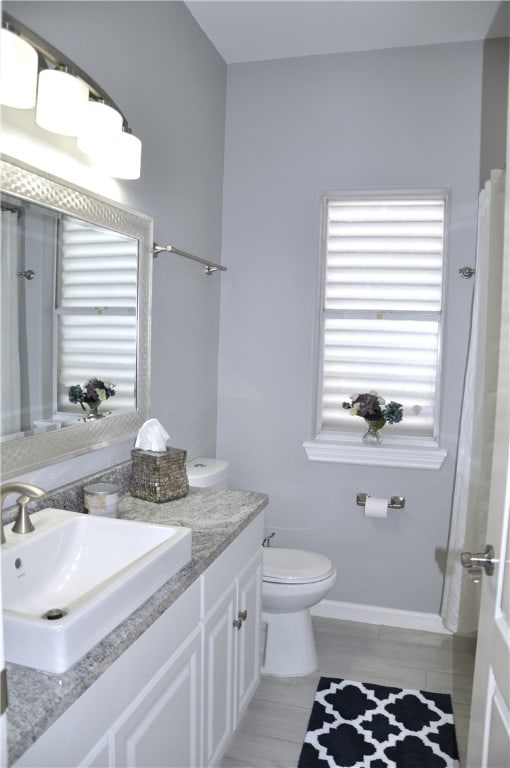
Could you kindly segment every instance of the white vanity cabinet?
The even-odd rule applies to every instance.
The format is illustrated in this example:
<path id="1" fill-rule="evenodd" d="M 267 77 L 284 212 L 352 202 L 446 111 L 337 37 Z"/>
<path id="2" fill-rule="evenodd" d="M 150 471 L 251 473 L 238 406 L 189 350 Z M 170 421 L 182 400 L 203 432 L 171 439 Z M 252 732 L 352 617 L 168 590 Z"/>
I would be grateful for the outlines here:
<path id="1" fill-rule="evenodd" d="M 197 735 L 201 727 L 200 708 L 200 659 L 201 655 L 200 628 L 196 629 L 184 646 L 165 666 L 116 724 L 113 735 L 114 766 L 138 766 L 142 768 L 180 768 L 200 765 L 200 753 Z"/>
<path id="2" fill-rule="evenodd" d="M 200 765 L 199 746 L 196 735 L 200 727 L 200 661 L 201 655 L 200 628 L 196 628 L 190 637 L 173 657 L 162 668 L 116 722 L 114 726 L 78 764 L 94 768 L 139 766 L 145 768 L 177 768 Z"/>
<path id="3" fill-rule="evenodd" d="M 226 746 L 258 684 L 260 673 L 260 623 L 262 568 L 262 549 L 260 545 L 254 555 L 247 529 L 235 549 L 229 548 L 206 572 L 204 586 L 204 707 L 203 730 L 203 761 L 206 766 L 213 766 L 217 764 Z M 233 580 L 229 580 L 229 575 L 234 572 L 240 574 Z"/>
<path id="4" fill-rule="evenodd" d="M 36 768 L 69 768 L 80 765 L 101 768 L 135 765 L 128 760 L 134 756 L 140 766 L 163 767 L 174 765 L 183 768 L 183 762 L 171 762 L 172 749 L 181 753 L 187 750 L 190 758 L 189 766 L 200 765 L 200 744 L 197 738 L 201 723 L 201 627 L 200 623 L 201 583 L 199 578 L 113 663 L 19 759 L 14 765 Z M 151 762 L 154 756 L 151 738 L 158 741 L 159 755 L 165 755 L 163 762 Z M 187 665 L 185 680 L 175 680 Z M 176 711 L 181 716 L 178 725 L 171 718 Z M 161 712 L 165 723 L 158 717 Z M 190 699 L 195 705 L 188 706 Z"/>
<path id="5" fill-rule="evenodd" d="M 242 713 L 258 684 L 260 665 L 259 641 L 260 627 L 263 517 L 259 514 L 201 575 L 69 708 L 16 762 L 14 766 L 38 768 L 69 768 L 73 766 L 103 768 L 193 768 L 216 765 Z"/>

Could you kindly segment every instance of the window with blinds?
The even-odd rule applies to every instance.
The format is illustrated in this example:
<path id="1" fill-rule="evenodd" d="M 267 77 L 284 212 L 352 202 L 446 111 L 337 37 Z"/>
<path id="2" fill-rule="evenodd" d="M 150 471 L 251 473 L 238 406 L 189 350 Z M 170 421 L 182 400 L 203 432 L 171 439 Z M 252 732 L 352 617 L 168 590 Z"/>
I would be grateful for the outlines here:
<path id="1" fill-rule="evenodd" d="M 138 240 L 114 231 L 88 224 L 66 216 L 62 218 L 60 231 L 59 276 L 56 305 L 56 362 L 58 387 L 56 395 L 58 411 L 76 410 L 76 406 L 71 406 L 68 399 L 69 385 L 83 385 L 90 379 L 96 377 L 115 386 L 115 396 L 109 399 L 107 408 L 110 412 L 136 408 L 137 332 L 137 286 Z"/>
<path id="2" fill-rule="evenodd" d="M 386 425 L 384 433 L 436 438 L 440 355 L 446 200 L 444 196 L 380 197 L 347 198 L 329 198 L 325 199 L 323 257 L 323 297 L 321 319 L 321 358 L 319 410 L 319 433 L 325 436 L 341 432 L 360 432 L 359 420 L 341 407 L 352 395 L 373 390 L 386 399 L 402 403 L 404 419 L 396 426 Z"/>

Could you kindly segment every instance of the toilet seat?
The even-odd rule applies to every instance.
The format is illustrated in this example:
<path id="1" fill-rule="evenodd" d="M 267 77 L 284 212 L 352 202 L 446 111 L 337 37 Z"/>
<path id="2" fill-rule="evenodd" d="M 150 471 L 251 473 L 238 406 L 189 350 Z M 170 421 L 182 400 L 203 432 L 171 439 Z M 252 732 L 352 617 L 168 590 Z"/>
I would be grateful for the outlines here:
<path id="1" fill-rule="evenodd" d="M 318 582 L 328 578 L 334 573 L 334 566 L 329 558 L 318 553 L 297 549 L 274 547 L 263 547 L 263 581 L 275 583 L 294 584 L 301 584 Z"/>

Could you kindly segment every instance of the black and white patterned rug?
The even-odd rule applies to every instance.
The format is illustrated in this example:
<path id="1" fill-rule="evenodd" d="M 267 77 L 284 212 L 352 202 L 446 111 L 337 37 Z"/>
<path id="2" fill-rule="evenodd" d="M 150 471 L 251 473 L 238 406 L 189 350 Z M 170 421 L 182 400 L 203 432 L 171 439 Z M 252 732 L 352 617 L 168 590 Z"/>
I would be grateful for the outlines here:
<path id="1" fill-rule="evenodd" d="M 306 735 L 297 768 L 459 768 L 458 753 L 450 695 L 363 683 L 321 676 L 316 693 Z"/>

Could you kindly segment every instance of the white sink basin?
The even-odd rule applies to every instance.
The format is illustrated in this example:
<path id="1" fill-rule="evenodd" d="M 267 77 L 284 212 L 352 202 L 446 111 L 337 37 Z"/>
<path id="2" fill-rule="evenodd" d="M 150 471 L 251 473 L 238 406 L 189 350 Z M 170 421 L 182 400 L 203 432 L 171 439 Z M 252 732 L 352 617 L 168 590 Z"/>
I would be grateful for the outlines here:
<path id="1" fill-rule="evenodd" d="M 23 535 L 12 533 L 10 524 L 5 526 L 6 542 L 1 548 L 1 561 L 5 656 L 8 661 L 55 673 L 65 671 L 111 631 L 191 559 L 191 532 L 190 528 L 108 518 L 48 508 L 30 515 L 36 531 Z M 46 619 L 47 611 L 63 611 L 62 618 Z"/>

